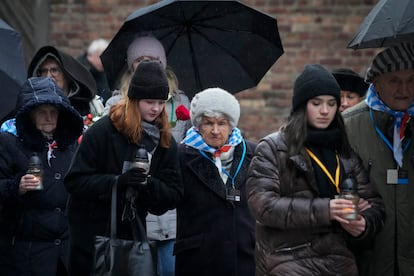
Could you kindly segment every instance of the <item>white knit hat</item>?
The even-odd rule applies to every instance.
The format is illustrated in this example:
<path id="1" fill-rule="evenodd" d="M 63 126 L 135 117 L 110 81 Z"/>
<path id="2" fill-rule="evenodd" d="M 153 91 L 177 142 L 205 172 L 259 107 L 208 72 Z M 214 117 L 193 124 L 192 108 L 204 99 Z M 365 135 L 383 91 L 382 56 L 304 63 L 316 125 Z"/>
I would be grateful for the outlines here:
<path id="1" fill-rule="evenodd" d="M 164 48 L 160 41 L 152 35 L 145 36 L 137 37 L 129 46 L 127 50 L 127 60 L 128 68 L 131 69 L 132 64 L 137 58 L 145 56 L 155 57 L 159 59 L 165 70 L 167 63 L 166 56 Z"/>
<path id="2" fill-rule="evenodd" d="M 191 121 L 193 126 L 198 127 L 197 122 L 204 115 L 219 113 L 223 114 L 228 117 L 232 126 L 236 127 L 238 123 L 240 116 L 240 106 L 238 101 L 233 95 L 226 91 L 220 88 L 208 88 L 196 94 L 193 98 L 191 102 L 190 109 L 190 115 Z"/>

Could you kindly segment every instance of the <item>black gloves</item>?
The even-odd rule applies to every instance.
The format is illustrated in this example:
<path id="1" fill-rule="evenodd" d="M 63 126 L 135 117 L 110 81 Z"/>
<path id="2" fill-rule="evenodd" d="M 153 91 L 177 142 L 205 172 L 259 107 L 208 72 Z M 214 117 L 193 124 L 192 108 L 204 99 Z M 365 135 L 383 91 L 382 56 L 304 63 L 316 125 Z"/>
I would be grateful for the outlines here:
<path id="1" fill-rule="evenodd" d="M 129 170 L 120 175 L 119 176 L 117 182 L 119 187 L 121 188 L 132 187 L 136 187 L 139 185 L 145 185 L 147 180 L 147 174 L 146 174 L 144 169 L 138 168 L 133 168 Z"/>

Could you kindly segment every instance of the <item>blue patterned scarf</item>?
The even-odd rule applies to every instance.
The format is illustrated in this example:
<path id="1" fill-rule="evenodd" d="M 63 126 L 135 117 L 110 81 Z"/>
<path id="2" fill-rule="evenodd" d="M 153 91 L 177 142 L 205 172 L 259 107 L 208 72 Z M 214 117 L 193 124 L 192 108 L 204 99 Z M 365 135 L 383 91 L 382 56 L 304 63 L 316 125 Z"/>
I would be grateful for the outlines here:
<path id="1" fill-rule="evenodd" d="M 186 135 L 184 139 L 184 144 L 185 144 L 196 149 L 203 151 L 208 152 L 214 155 L 218 149 L 211 147 L 205 143 L 205 142 L 201 135 L 195 127 L 193 127 L 188 130 L 187 129 Z M 239 129 L 235 127 L 233 129 L 231 134 L 226 145 L 229 145 L 234 147 L 241 143 L 243 139 L 243 138 Z"/>
<path id="2" fill-rule="evenodd" d="M 7 132 L 12 134 L 16 136 L 17 136 L 17 133 L 15 123 L 15 117 L 4 122 L 1 126 L 0 132 Z"/>
<path id="3" fill-rule="evenodd" d="M 205 143 L 204 139 L 195 127 L 191 127 L 186 133 L 186 136 L 182 142 L 187 145 L 196 149 L 200 151 L 211 153 L 213 156 L 214 160 L 212 160 L 217 168 L 220 174 L 222 174 L 222 159 L 227 161 L 232 159 L 233 150 L 230 150 L 242 142 L 243 138 L 239 129 L 234 127 L 231 133 L 227 142 L 224 146 L 219 149 L 211 147 Z M 228 161 L 226 166 L 232 165 Z"/>
<path id="4" fill-rule="evenodd" d="M 393 138 L 393 155 L 395 160 L 400 167 L 402 167 L 403 153 L 402 144 L 402 140 L 400 136 L 401 123 L 402 123 L 405 114 L 408 113 L 409 116 L 414 116 L 414 102 L 410 105 L 406 112 L 400 111 L 396 111 L 392 110 L 387 106 L 383 102 L 378 96 L 374 88 L 373 83 L 369 87 L 365 101 L 368 106 L 369 107 L 374 110 L 383 112 L 392 115 L 395 119 Z"/>

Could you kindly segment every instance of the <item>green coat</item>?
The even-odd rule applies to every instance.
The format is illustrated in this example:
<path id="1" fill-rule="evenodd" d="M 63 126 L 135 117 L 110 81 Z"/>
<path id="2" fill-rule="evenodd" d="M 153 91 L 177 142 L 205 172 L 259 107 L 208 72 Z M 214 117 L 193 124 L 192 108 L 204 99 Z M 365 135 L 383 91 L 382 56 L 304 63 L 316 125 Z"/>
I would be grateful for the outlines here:
<path id="1" fill-rule="evenodd" d="M 375 128 L 370 119 L 370 113 L 368 107 L 364 101 L 347 110 L 343 113 L 350 143 L 363 160 L 364 166 L 368 169 L 370 180 L 383 198 L 386 209 L 386 218 L 384 228 L 377 236 L 374 242 L 365 250 L 356 250 L 359 263 L 360 275 L 367 276 L 394 275 L 394 267 L 398 261 L 399 276 L 409 276 L 414 275 L 414 160 L 414 147 L 412 142 L 404 155 L 403 162 L 403 170 L 408 170 L 408 185 L 397 185 L 387 184 L 387 169 L 395 169 L 396 165 L 392 152 L 376 132 Z M 372 110 L 375 125 L 385 134 L 388 120 L 394 121 L 394 117 L 386 113 Z M 414 135 L 414 118 L 412 118 L 408 126 Z"/>

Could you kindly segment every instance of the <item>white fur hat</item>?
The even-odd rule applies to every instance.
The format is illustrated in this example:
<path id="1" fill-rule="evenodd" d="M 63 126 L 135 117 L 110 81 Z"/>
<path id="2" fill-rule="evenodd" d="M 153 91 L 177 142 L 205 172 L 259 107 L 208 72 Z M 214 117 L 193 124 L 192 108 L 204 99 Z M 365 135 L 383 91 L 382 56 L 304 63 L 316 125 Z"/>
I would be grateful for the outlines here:
<path id="1" fill-rule="evenodd" d="M 166 56 L 164 48 L 160 41 L 152 35 L 148 35 L 146 36 L 141 36 L 136 38 L 129 46 L 127 50 L 127 60 L 128 68 L 131 69 L 132 63 L 138 58 L 144 56 L 157 57 L 160 61 L 165 70 L 167 63 Z"/>
<path id="2" fill-rule="evenodd" d="M 232 126 L 235 127 L 237 126 L 240 116 L 240 106 L 238 101 L 233 95 L 226 91 L 220 88 L 208 88 L 196 94 L 193 98 L 191 102 L 190 109 L 190 115 L 191 121 L 193 126 L 197 127 L 201 117 L 204 115 L 209 116 L 208 114 L 221 113 L 228 117 Z"/>

